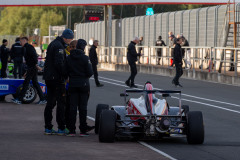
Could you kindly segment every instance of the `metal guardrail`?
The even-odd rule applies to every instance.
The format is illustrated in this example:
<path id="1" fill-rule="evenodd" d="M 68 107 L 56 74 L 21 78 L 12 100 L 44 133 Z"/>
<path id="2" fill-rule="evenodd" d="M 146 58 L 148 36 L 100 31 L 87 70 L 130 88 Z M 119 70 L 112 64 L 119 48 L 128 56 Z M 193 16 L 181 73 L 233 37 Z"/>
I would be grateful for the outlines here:
<path id="1" fill-rule="evenodd" d="M 181 47 L 185 50 L 185 54 L 183 60 L 183 67 L 187 68 L 187 63 L 191 64 L 191 68 L 188 69 L 194 72 L 197 70 L 213 73 L 226 74 L 228 69 L 234 71 L 234 76 L 238 76 L 240 70 L 238 70 L 240 61 L 239 62 L 240 56 L 240 48 L 236 48 L 214 47 Z M 145 65 L 158 65 L 158 58 L 161 58 L 160 62 L 160 66 L 165 67 L 170 67 L 171 51 L 173 48 L 166 46 L 136 46 L 136 51 L 140 47 L 142 47 L 143 56 L 140 57 L 140 62 Z M 98 52 L 99 62 L 107 63 L 120 64 L 127 64 L 127 47 L 119 47 L 117 46 L 107 47 L 100 46 L 97 48 Z M 161 50 L 162 56 L 158 56 L 157 51 L 159 47 Z"/>

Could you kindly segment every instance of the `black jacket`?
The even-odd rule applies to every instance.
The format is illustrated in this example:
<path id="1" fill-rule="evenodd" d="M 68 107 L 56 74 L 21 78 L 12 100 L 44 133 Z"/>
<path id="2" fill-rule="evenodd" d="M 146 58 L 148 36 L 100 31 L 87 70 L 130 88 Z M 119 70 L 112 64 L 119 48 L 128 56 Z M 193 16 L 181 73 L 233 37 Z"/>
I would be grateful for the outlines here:
<path id="1" fill-rule="evenodd" d="M 66 57 L 65 49 L 67 45 L 65 43 L 62 37 L 57 37 L 55 40 L 50 43 L 47 49 L 46 58 L 45 62 L 44 67 L 43 79 L 48 80 L 53 80 L 61 82 L 64 82 L 65 77 L 66 79 L 66 74 L 64 66 L 65 61 Z"/>
<path id="2" fill-rule="evenodd" d="M 165 42 L 163 40 L 159 39 L 157 40 L 155 45 L 158 46 L 166 46 Z M 157 48 L 157 52 L 161 52 L 161 48 Z"/>
<path id="3" fill-rule="evenodd" d="M 141 54 L 136 52 L 136 46 L 135 48 L 136 42 L 135 44 L 132 40 L 128 46 L 127 51 L 127 59 L 129 63 L 133 63 L 137 61 L 137 56 L 141 56 L 139 55 Z"/>
<path id="4" fill-rule="evenodd" d="M 38 63 L 38 56 L 34 47 L 31 45 L 27 43 L 23 46 L 24 57 L 26 62 L 27 67 L 30 68 L 36 68 L 36 64 Z"/>
<path id="5" fill-rule="evenodd" d="M 21 62 L 22 63 L 23 62 L 23 58 L 24 54 L 23 48 L 20 43 L 21 42 L 16 42 L 16 43 L 12 45 L 11 52 L 11 59 L 13 59 L 15 63 L 16 62 Z"/>
<path id="6" fill-rule="evenodd" d="M 94 65 L 98 65 L 98 59 L 96 49 L 97 47 L 93 45 L 92 45 L 90 49 L 89 56 L 90 60 L 93 66 Z"/>
<path id="7" fill-rule="evenodd" d="M 69 78 L 69 87 L 82 87 L 89 88 L 90 84 L 89 83 L 89 79 L 93 74 L 92 66 L 88 57 L 88 56 L 85 55 L 84 51 L 77 49 L 73 50 L 71 50 L 71 52 L 69 56 L 68 56 L 66 60 L 66 64 L 67 74 Z"/>
<path id="8" fill-rule="evenodd" d="M 189 45 L 188 41 L 184 38 L 183 43 L 180 45 L 184 47 L 185 46 L 186 47 L 190 46 Z M 182 52 L 182 57 L 186 56 L 185 55 L 185 49 L 183 47 Z M 188 48 L 187 50 L 189 50 Z"/>
<path id="9" fill-rule="evenodd" d="M 5 47 L 7 46 L 3 45 L 2 45 L 0 49 L 0 58 L 2 63 L 7 63 L 8 62 L 9 54 L 9 49 Z"/>
<path id="10" fill-rule="evenodd" d="M 174 53 L 173 51 L 174 54 L 173 55 L 174 63 L 177 64 L 182 63 L 182 52 L 181 45 L 177 43 L 174 48 Z"/>

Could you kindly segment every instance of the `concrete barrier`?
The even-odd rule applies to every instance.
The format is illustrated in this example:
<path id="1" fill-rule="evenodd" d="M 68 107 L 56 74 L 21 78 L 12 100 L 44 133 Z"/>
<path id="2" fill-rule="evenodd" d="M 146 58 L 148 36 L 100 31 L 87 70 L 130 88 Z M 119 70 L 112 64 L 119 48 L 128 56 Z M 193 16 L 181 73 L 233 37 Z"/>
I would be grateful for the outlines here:
<path id="1" fill-rule="evenodd" d="M 240 86 L 240 77 L 231 76 L 229 75 L 225 75 L 218 73 L 211 73 L 203 71 L 191 70 L 184 70 L 184 72 L 182 78 L 192 79 L 206 81 L 218 83 L 228 84 Z M 142 65 L 137 65 L 138 72 L 141 73 L 153 74 L 158 75 L 174 77 L 175 75 L 175 69 L 167 68 L 159 66 L 151 65 L 144 65 L 140 64 Z M 117 71 L 126 72 L 130 72 L 130 70 L 129 65 L 123 64 L 115 64 L 101 63 L 100 62 L 99 67 L 106 70 Z"/>

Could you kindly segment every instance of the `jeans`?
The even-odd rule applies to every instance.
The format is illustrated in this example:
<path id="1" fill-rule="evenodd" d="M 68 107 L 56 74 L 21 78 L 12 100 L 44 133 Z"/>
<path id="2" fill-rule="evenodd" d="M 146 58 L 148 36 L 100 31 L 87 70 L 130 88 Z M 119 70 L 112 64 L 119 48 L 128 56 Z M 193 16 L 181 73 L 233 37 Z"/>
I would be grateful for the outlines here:
<path id="1" fill-rule="evenodd" d="M 180 63 L 175 63 L 176 70 L 176 74 L 173 80 L 173 83 L 176 85 L 180 84 L 179 83 L 179 79 L 182 75 L 183 73 L 182 67 L 182 63 L 178 64 Z"/>
<path id="2" fill-rule="evenodd" d="M 92 65 L 93 72 L 94 74 L 95 84 L 97 85 L 101 84 L 100 83 L 98 79 L 98 76 L 97 65 Z"/>

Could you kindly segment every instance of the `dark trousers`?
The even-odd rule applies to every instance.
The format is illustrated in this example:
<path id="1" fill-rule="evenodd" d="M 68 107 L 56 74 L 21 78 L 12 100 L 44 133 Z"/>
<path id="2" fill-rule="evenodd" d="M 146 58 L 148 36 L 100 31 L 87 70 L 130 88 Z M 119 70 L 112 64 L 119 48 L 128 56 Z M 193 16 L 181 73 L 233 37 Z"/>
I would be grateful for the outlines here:
<path id="1" fill-rule="evenodd" d="M 137 70 L 136 63 L 134 62 L 129 62 L 130 70 L 131 70 L 131 74 L 127 81 L 128 83 L 129 81 L 132 86 L 134 83 L 135 76 L 137 75 Z"/>
<path id="2" fill-rule="evenodd" d="M 32 84 L 35 89 L 36 89 L 39 96 L 40 100 L 44 100 L 44 96 L 42 91 L 38 82 L 37 73 L 37 68 L 35 67 L 33 68 L 29 68 L 27 71 L 26 77 L 23 83 L 23 87 L 18 98 L 21 102 L 23 99 L 23 98 L 25 95 L 30 83 L 30 80 L 32 80 Z"/>
<path id="3" fill-rule="evenodd" d="M 16 80 L 18 75 L 19 79 L 23 78 L 22 77 L 22 71 L 23 63 L 18 61 L 14 61 L 14 68 L 13 75 L 14 73 L 14 77 Z"/>
<path id="4" fill-rule="evenodd" d="M 100 83 L 98 79 L 98 76 L 97 65 L 94 65 L 93 63 L 92 67 L 94 75 L 95 83 L 97 85 L 101 84 Z"/>
<path id="5" fill-rule="evenodd" d="M 70 97 L 68 89 L 66 92 L 66 99 L 65 114 L 65 119 L 66 127 L 69 128 L 69 127 L 70 121 L 69 123 L 70 119 L 69 121 L 70 111 Z"/>
<path id="6" fill-rule="evenodd" d="M 179 83 L 179 79 L 182 75 L 183 73 L 182 66 L 182 62 L 181 64 L 177 63 L 175 63 L 176 70 L 176 74 L 173 80 L 173 83 L 176 85 L 180 84 Z"/>
<path id="7" fill-rule="evenodd" d="M 83 91 L 82 88 L 78 87 L 71 87 L 70 89 L 69 87 L 70 104 L 69 121 L 69 127 L 70 133 L 76 133 L 76 122 L 77 110 L 79 110 L 79 118 L 80 124 L 79 128 L 82 133 L 85 133 L 87 128 L 87 124 L 86 120 L 87 116 L 87 107 L 89 95 L 89 92 Z"/>
<path id="8" fill-rule="evenodd" d="M 161 61 L 162 54 L 161 50 L 157 50 L 158 60 L 158 64 L 160 64 L 160 59 Z"/>
<path id="9" fill-rule="evenodd" d="M 1 78 L 6 78 L 7 76 L 6 72 L 7 66 L 7 62 L 3 61 L 2 62 L 1 74 Z"/>
<path id="10" fill-rule="evenodd" d="M 45 127 L 45 128 L 50 129 L 53 127 L 52 122 L 53 117 L 52 113 L 55 106 L 57 103 L 56 115 L 56 119 L 58 126 L 59 129 L 64 130 L 65 128 L 65 113 L 66 97 L 66 93 L 65 84 L 57 81 L 51 80 L 46 80 L 47 92 L 47 104 L 44 111 Z"/>

